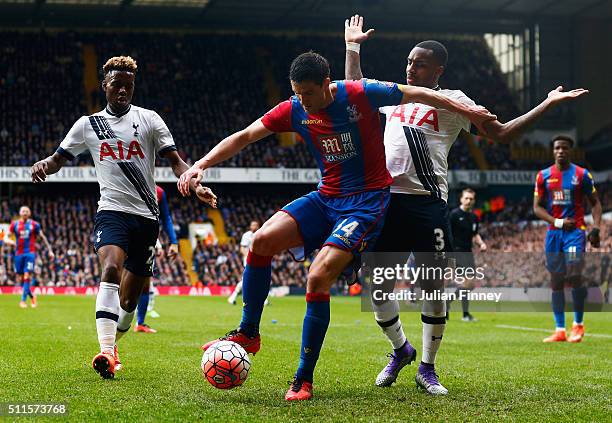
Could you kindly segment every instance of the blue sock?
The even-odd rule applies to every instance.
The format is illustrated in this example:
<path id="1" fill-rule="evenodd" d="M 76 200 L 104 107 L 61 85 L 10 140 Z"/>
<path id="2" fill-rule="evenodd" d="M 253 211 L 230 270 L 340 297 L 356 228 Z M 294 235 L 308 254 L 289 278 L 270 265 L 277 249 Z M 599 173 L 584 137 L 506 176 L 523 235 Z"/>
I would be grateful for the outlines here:
<path id="1" fill-rule="evenodd" d="M 564 311 L 565 305 L 565 301 L 564 290 L 558 291 L 552 291 L 552 306 L 556 327 L 557 328 L 565 328 L 565 316 Z"/>
<path id="2" fill-rule="evenodd" d="M 150 296 L 149 292 L 146 292 L 141 294 L 137 308 L 137 324 L 140 325 L 144 324 L 147 312 Z"/>
<path id="3" fill-rule="evenodd" d="M 586 287 L 581 287 L 577 288 L 573 288 L 571 292 L 572 292 L 573 305 L 574 311 L 574 322 L 579 324 L 583 324 L 584 308 L 585 300 L 587 295 L 587 291 Z"/>
<path id="4" fill-rule="evenodd" d="M 25 302 L 27 298 L 30 294 L 30 282 L 25 282 L 24 280 L 23 285 L 21 302 Z"/>
<path id="5" fill-rule="evenodd" d="M 268 295 L 271 283 L 271 256 L 261 256 L 249 251 L 247 258 L 247 263 L 243 275 L 243 302 L 242 317 L 239 330 L 248 336 L 256 336 L 259 332 L 259 326 L 264 306 L 265 301 Z"/>
<path id="6" fill-rule="evenodd" d="M 304 318 L 302 334 L 302 341 L 299 366 L 295 376 L 312 383 L 314 371 L 330 320 L 330 298 L 329 294 L 315 293 L 307 293 L 306 296 L 307 305 L 306 314 Z"/>

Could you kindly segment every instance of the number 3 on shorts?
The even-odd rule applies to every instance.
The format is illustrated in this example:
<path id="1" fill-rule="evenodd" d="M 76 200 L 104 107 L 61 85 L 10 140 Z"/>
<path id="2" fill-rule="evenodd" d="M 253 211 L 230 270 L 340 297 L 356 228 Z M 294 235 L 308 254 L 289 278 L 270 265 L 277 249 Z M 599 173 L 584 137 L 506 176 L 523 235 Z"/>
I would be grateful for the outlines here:
<path id="1" fill-rule="evenodd" d="M 434 232 L 435 240 L 435 247 L 437 251 L 443 251 L 445 246 L 444 237 L 444 233 L 442 229 L 440 228 L 435 228 L 433 232 Z"/>
<path id="2" fill-rule="evenodd" d="M 154 260 L 155 254 L 155 247 L 151 246 L 149 247 L 150 255 L 148 259 L 147 258 L 146 264 L 150 272 L 151 270 L 152 272 Z"/>

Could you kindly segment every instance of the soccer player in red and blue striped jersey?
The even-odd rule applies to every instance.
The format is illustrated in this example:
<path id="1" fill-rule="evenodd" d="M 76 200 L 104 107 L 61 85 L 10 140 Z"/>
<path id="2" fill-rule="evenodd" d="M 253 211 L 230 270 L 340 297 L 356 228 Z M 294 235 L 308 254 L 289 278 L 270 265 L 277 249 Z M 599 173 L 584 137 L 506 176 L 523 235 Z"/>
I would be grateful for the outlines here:
<path id="1" fill-rule="evenodd" d="M 20 219 L 13 221 L 10 225 L 9 232 L 15 236 L 15 247 L 14 264 L 17 283 L 22 283 L 23 287 L 22 298 L 20 303 L 20 307 L 27 308 L 27 298 L 30 297 L 32 308 L 37 307 L 36 299 L 31 290 L 30 284 L 35 262 L 36 252 L 36 242 L 37 236 L 40 236 L 48 251 L 49 257 L 52 261 L 55 256 L 49 243 L 39 223 L 31 219 L 31 210 L 26 206 L 22 206 L 19 211 Z"/>
<path id="2" fill-rule="evenodd" d="M 223 338 L 241 344 L 247 352 L 256 353 L 260 348 L 259 323 L 270 285 L 272 256 L 289 249 L 298 260 L 321 248 L 309 269 L 306 298 L 307 308 L 303 325 L 300 363 L 291 387 L 285 396 L 286 400 L 309 400 L 312 396 L 313 373 L 330 320 L 330 288 L 340 274 L 362 253 L 373 246 L 382 227 L 390 196 L 389 189 L 392 179 L 386 168 L 382 129 L 378 113 L 378 107 L 415 101 L 454 111 L 468 117 L 478 126 L 495 117 L 484 109 L 465 105 L 440 95 L 433 90 L 365 79 L 357 81 L 331 81 L 328 61 L 312 51 L 299 56 L 290 64 L 290 81 L 295 95 L 278 105 L 248 127 L 226 138 L 181 176 L 177 186 L 183 195 L 189 195 L 188 184 L 193 177 L 199 183 L 203 177 L 203 171 L 235 155 L 249 144 L 278 132 L 295 132 L 299 134 L 318 163 L 322 176 L 317 190 L 295 200 L 276 213 L 256 232 L 248 256 L 243 278 L 243 315 L 239 328 Z M 205 350 L 216 341 L 203 345 Z"/>
<path id="3" fill-rule="evenodd" d="M 583 315 L 587 289 L 582 284 L 581 272 L 584 265 L 583 256 L 586 247 L 585 198 L 589 200 L 592 210 L 594 225 L 588 237 L 593 247 L 599 247 L 602 207 L 595 188 L 592 176 L 587 170 L 570 162 L 570 152 L 574 144 L 573 139 L 567 136 L 560 135 L 553 138 L 552 143 L 555 164 L 537 173 L 534 197 L 534 212 L 536 216 L 550 223 L 546 236 L 545 247 L 547 268 L 551 274 L 552 298 L 552 305 L 556 326 L 556 330 L 554 334 L 544 339 L 544 342 L 580 342 L 584 335 Z M 565 306 L 564 285 L 566 281 L 571 285 L 574 313 L 574 321 L 570 337 L 566 337 L 564 310 Z"/>

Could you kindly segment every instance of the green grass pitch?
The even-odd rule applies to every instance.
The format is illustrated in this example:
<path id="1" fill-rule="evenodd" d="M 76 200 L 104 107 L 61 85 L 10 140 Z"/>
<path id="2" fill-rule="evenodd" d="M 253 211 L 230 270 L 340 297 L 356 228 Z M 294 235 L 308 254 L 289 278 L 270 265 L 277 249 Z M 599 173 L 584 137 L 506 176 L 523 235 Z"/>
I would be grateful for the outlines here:
<path id="1" fill-rule="evenodd" d="M 277 298 L 265 310 L 262 322 L 262 350 L 253 359 L 251 372 L 244 386 L 230 391 L 215 390 L 200 375 L 201 343 L 221 335 L 238 325 L 241 307 L 228 305 L 224 298 L 184 297 L 158 297 L 155 305 L 162 318 L 147 321 L 160 332 L 156 334 L 129 333 L 120 343 L 121 358 L 125 368 L 114 380 L 103 380 L 91 369 L 90 362 L 98 347 L 95 330 L 93 297 L 40 297 L 38 309 L 19 309 L 17 296 L 0 296 L 0 402 L 60 402 L 68 404 L 70 421 L 182 421 L 383 421 L 497 421 L 504 419 L 519 421 L 612 421 L 612 314 L 592 313 L 586 315 L 587 338 L 580 344 L 542 344 L 542 339 L 553 325 L 551 313 L 477 313 L 478 323 L 462 323 L 458 312 L 452 314 L 438 358 L 437 369 L 442 382 L 451 392 L 447 397 L 431 397 L 417 390 L 414 382 L 415 364 L 405 368 L 392 388 L 376 388 L 373 382 L 379 370 L 385 365 L 390 348 L 369 313 L 361 312 L 358 300 L 353 298 L 332 298 L 332 320 L 315 375 L 315 399 L 305 403 L 286 403 L 283 398 L 298 363 L 301 327 L 305 304 L 303 297 Z M 421 353 L 421 326 L 419 313 L 403 313 L 402 319 L 407 335 Z M 532 332 L 517 327 L 537 329 Z"/>

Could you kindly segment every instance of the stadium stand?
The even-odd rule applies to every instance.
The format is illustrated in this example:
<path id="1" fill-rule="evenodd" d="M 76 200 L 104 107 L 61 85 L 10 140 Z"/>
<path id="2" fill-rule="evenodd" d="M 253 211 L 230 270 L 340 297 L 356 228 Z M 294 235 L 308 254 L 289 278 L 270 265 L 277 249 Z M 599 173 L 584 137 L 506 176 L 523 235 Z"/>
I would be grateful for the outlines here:
<path id="1" fill-rule="evenodd" d="M 103 104 L 103 93 L 98 89 L 85 94 L 83 54 L 85 47 L 94 46 L 99 69 L 106 58 L 119 54 L 132 55 L 140 64 L 134 103 L 158 111 L 168 124 L 185 159 L 193 161 L 202 156 L 223 137 L 243 127 L 268 110 L 271 105 L 290 96 L 290 88 L 287 79 L 287 67 L 294 56 L 310 48 L 327 56 L 331 62 L 332 78 L 343 79 L 344 42 L 340 37 L 320 36 L 295 37 L 281 36 L 258 36 L 258 49 L 249 48 L 255 40 L 242 35 L 119 33 L 109 37 L 103 33 L 31 33 L 3 32 L 0 43 L 0 105 L 6 112 L 0 118 L 0 157 L 4 165 L 27 166 L 37 160 L 42 152 L 51 153 L 76 119 L 98 103 Z M 461 89 L 476 102 L 488 107 L 502 119 L 509 119 L 520 113 L 484 40 L 478 37 L 446 38 L 440 38 L 450 51 L 448 69 L 440 82 L 443 87 Z M 376 38 L 364 45 L 364 76 L 400 82 L 405 80 L 406 55 L 421 38 Z M 271 136 L 223 165 L 233 167 L 315 167 L 314 161 L 301 142 L 289 148 Z M 473 169 L 478 167 L 460 140 L 451 151 L 451 169 Z M 487 156 L 490 165 L 500 167 L 509 161 L 510 151 L 496 145 Z M 32 68 L 24 57 L 35 58 L 41 68 Z M 91 158 L 83 156 L 73 164 L 91 164 Z M 15 61 L 17 50 L 28 52 Z M 256 63 L 247 68 L 243 63 Z"/>

